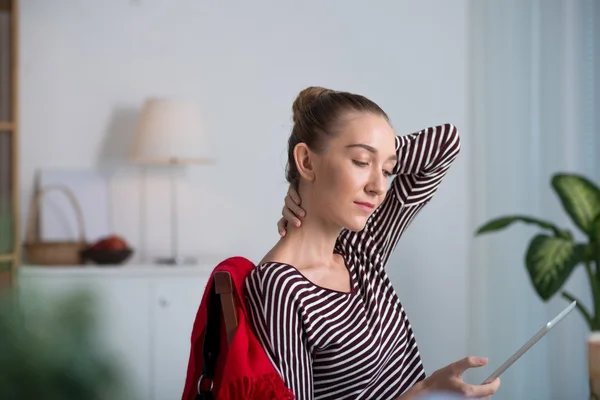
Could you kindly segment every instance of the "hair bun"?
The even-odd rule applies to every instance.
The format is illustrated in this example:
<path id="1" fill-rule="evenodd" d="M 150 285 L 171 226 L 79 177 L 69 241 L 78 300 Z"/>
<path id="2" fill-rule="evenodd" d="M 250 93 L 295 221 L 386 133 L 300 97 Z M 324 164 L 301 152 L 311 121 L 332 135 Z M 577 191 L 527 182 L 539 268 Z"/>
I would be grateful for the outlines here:
<path id="1" fill-rule="evenodd" d="M 294 102 L 292 107 L 293 115 L 293 119 L 294 123 L 298 123 L 298 122 L 305 111 L 310 108 L 311 104 L 323 96 L 325 96 L 335 92 L 333 90 L 315 86 L 311 86 L 301 91 L 296 98 Z"/>

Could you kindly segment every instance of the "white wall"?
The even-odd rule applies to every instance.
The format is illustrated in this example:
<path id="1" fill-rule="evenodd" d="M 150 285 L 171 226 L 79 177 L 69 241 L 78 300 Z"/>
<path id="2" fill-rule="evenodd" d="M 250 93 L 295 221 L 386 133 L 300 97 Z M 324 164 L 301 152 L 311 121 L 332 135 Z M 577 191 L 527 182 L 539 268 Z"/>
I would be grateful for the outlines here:
<path id="1" fill-rule="evenodd" d="M 291 103 L 298 92 L 307 85 L 319 85 L 362 93 L 377 101 L 390 115 L 398 133 L 408 133 L 437 123 L 451 122 L 457 125 L 468 144 L 467 107 L 467 0 L 303 2 L 260 1 L 246 2 L 204 2 L 193 0 L 84 1 L 80 0 L 21 0 L 21 179 L 24 211 L 29 203 L 35 170 L 39 168 L 84 168 L 107 167 L 115 173 L 115 186 L 122 195 L 114 209 L 114 230 L 125 235 L 140 252 L 149 257 L 168 250 L 168 196 L 165 176 L 150 170 L 142 186 L 138 169 L 122 166 L 139 107 L 148 95 L 191 98 L 201 103 L 208 129 L 216 140 L 218 165 L 193 168 L 180 178 L 181 250 L 189 254 L 243 255 L 258 260 L 277 240 L 276 226 L 286 188 L 284 177 L 285 145 L 291 126 Z M 392 258 L 389 273 L 412 320 L 428 372 L 466 355 L 467 318 L 466 297 L 469 233 L 465 224 L 469 208 L 467 169 L 470 148 L 466 145 L 435 200 L 421 213 Z M 139 189 L 143 186 L 148 197 L 145 215 L 140 216 Z"/>

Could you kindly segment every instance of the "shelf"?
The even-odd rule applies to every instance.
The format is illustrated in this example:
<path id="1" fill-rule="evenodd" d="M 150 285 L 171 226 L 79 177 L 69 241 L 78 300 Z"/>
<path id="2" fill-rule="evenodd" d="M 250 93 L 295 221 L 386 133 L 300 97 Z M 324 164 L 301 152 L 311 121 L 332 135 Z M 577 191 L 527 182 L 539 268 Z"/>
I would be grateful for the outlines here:
<path id="1" fill-rule="evenodd" d="M 0 121 L 0 131 L 11 131 L 11 133 L 14 129 L 14 124 L 11 122 L 4 122 Z"/>
<path id="2" fill-rule="evenodd" d="M 7 262 L 12 262 L 14 259 L 14 254 L 0 254 L 0 263 Z"/>
<path id="3" fill-rule="evenodd" d="M 25 264 L 20 266 L 18 274 L 22 277 L 29 277 L 33 276 L 37 277 L 61 279 L 65 277 L 78 277 L 93 276 L 97 278 L 109 278 L 117 276 L 126 278 L 155 276 L 160 277 L 182 277 L 207 276 L 211 274 L 218 262 L 205 264 L 172 266 L 168 265 L 136 264 L 108 265 L 92 265 L 94 264 L 82 265 L 65 266 L 55 265 L 50 266 L 38 265 L 29 265 Z"/>

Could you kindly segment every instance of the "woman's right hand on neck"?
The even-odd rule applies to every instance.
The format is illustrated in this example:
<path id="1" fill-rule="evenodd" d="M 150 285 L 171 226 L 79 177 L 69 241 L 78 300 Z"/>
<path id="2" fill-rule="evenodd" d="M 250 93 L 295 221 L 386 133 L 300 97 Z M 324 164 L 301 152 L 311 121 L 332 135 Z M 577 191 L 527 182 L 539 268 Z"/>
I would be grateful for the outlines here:
<path id="1" fill-rule="evenodd" d="M 297 227 L 301 227 L 301 220 L 307 213 L 300 207 L 301 203 L 301 200 L 297 192 L 290 186 L 284 200 L 284 205 L 282 211 L 282 217 L 277 224 L 278 230 L 281 237 L 285 236 L 287 232 L 287 228 L 288 224 L 292 224 Z"/>
<path id="2" fill-rule="evenodd" d="M 456 393 L 471 399 L 486 399 L 491 397 L 498 389 L 500 385 L 500 380 L 496 379 L 489 383 L 481 385 L 474 385 L 465 383 L 462 378 L 462 374 L 468 369 L 472 368 L 481 367 L 487 364 L 487 359 L 478 357 L 467 357 L 462 359 L 436 371 L 398 398 L 398 400 L 418 400 L 421 396 L 431 393 Z"/>

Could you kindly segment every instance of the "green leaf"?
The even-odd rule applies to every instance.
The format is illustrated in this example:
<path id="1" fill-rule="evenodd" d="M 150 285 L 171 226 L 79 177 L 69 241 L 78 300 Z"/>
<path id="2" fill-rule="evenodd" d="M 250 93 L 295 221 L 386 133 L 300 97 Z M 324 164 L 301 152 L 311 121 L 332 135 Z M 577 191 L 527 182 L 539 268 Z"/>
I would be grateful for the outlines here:
<path id="1" fill-rule="evenodd" d="M 600 213 L 600 190 L 594 183 L 582 176 L 574 174 L 555 174 L 551 181 L 552 186 L 561 200 L 563 207 L 577 226 L 585 233 L 591 235 L 593 222 Z"/>
<path id="2" fill-rule="evenodd" d="M 516 222 L 521 222 L 536 225 L 544 229 L 551 230 L 556 236 L 563 237 L 565 233 L 556 226 L 550 222 L 531 217 L 516 215 L 514 216 L 506 216 L 497 218 L 490 221 L 483 225 L 477 230 L 476 235 L 501 230 Z"/>
<path id="3" fill-rule="evenodd" d="M 589 237 L 590 241 L 593 245 L 600 245 L 600 215 L 599 215 L 592 221 L 589 233 Z"/>
<path id="4" fill-rule="evenodd" d="M 544 235 L 540 234 L 535 236 L 531 241 L 526 254 L 526 266 L 532 283 L 539 296 L 545 301 L 549 300 L 564 284 L 576 266 L 583 260 L 586 246 L 577 244 L 571 240 Z"/>

